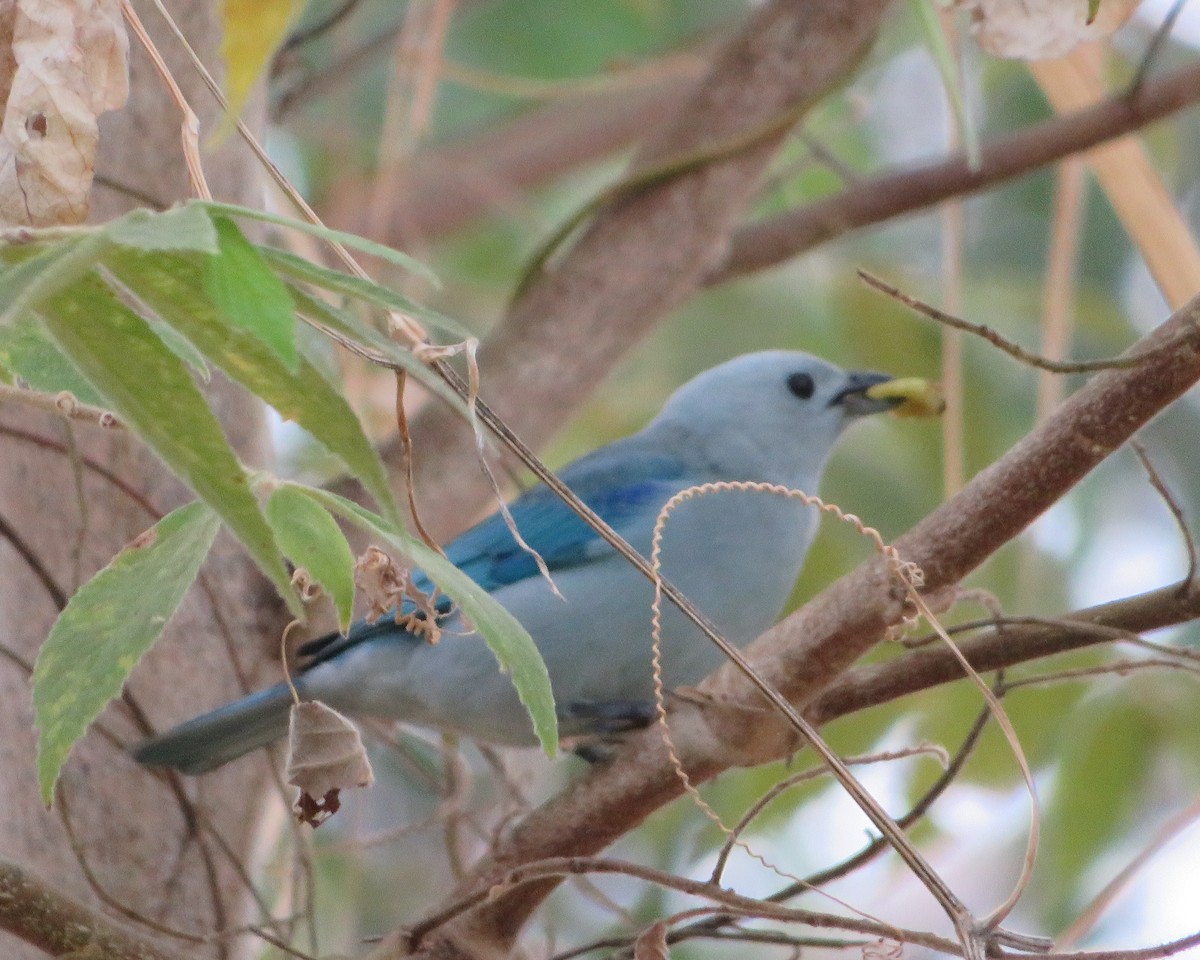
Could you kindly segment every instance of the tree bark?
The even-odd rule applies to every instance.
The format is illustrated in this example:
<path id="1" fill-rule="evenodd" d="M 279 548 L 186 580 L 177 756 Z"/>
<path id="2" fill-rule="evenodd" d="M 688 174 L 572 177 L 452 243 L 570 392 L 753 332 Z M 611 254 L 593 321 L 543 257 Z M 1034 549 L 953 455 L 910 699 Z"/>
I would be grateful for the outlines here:
<path id="1" fill-rule="evenodd" d="M 762 174 L 788 129 L 780 120 L 799 120 L 803 108 L 819 100 L 853 69 L 874 38 L 888 0 L 777 0 L 762 7 L 715 57 L 711 69 L 672 121 L 648 141 L 633 164 L 633 176 L 665 161 L 713 150 L 759 132 L 745 148 L 686 170 L 618 198 L 601 208 L 563 259 L 533 280 L 479 354 L 484 400 L 532 446 L 541 446 L 634 346 L 701 286 L 704 276 L 722 260 L 732 231 L 751 201 Z M 491 491 L 478 469 L 461 469 L 474 458 L 474 441 L 457 416 L 441 405 L 429 404 L 412 422 L 416 480 L 422 518 L 438 537 L 446 537 L 464 528 Z M 395 443 L 384 450 L 390 463 L 398 465 L 401 449 Z"/>
<path id="2" fill-rule="evenodd" d="M 76 748 L 65 769 L 55 810 L 45 811 L 38 797 L 29 677 L 16 663 L 0 658 L 0 851 L 65 893 L 116 917 L 128 910 L 165 921 L 174 928 L 204 935 L 240 924 L 244 890 L 228 858 L 208 839 L 179 799 L 188 795 L 204 820 L 222 832 L 236 852 L 251 849 L 267 765 L 244 765 L 194 784 L 172 785 L 139 768 L 95 728 Z M 135 672 L 127 701 L 107 709 L 98 724 L 126 743 L 141 736 L 129 704 L 134 703 L 156 724 L 165 725 L 239 692 L 227 642 L 249 683 L 258 682 L 269 646 L 261 640 L 278 628 L 278 606 L 241 549 L 222 534 L 204 570 L 212 597 L 194 588 L 159 646 Z M 156 519 L 144 507 L 76 458 L 8 436 L 0 437 L 0 515 L 67 595 Z M 131 43 L 131 96 L 125 110 L 102 117 L 98 172 L 106 185 L 117 184 L 167 204 L 189 196 L 180 143 L 181 116 L 136 38 Z M 0 423 L 57 442 L 65 442 L 132 485 L 160 513 L 193 498 L 133 436 L 9 406 L 0 411 Z M 57 612 L 53 598 L 18 551 L 0 537 L 0 643 L 31 663 Z M 261 406 L 244 392 L 214 378 L 210 394 L 240 455 L 251 465 L 265 465 L 270 453 Z M 217 199 L 261 206 L 260 172 L 249 153 L 236 139 L 205 158 L 205 172 Z M 214 129 L 215 103 L 148 2 L 138 11 L 200 120 L 202 135 Z M 214 5 L 168 2 L 186 35 L 210 68 L 219 74 L 219 29 Z M 96 187 L 92 218 L 103 221 L 140 202 L 111 185 Z M 0 953 L 21 960 L 44 955 L 0 933 Z M 231 956 L 235 941 L 187 946 L 188 956 Z M 76 859 L 84 859 L 109 902 L 103 902 Z M 246 115 L 251 126 L 262 126 L 257 106 Z M 63 824 L 66 814 L 79 846 L 76 851 Z M 165 938 L 163 944 L 177 951 L 181 941 Z"/>

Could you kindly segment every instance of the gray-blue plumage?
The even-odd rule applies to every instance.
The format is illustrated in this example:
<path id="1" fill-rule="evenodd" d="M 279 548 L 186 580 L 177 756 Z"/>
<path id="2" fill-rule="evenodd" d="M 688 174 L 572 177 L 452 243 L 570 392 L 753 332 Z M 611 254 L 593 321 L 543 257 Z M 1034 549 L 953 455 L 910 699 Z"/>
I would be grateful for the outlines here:
<path id="1" fill-rule="evenodd" d="M 866 388 L 891 378 L 878 373 L 849 373 L 804 353 L 775 351 L 742 356 L 703 373 L 679 389 L 647 428 L 574 461 L 559 476 L 638 550 L 648 556 L 655 519 L 667 499 L 691 485 L 720 480 L 767 481 L 814 493 L 839 434 L 852 419 L 896 405 L 866 398 Z M 652 698 L 649 583 L 553 494 L 539 485 L 515 500 L 510 510 L 524 538 L 545 559 L 561 597 L 555 596 L 530 555 L 520 548 L 499 516 L 492 516 L 446 547 L 447 556 L 517 617 L 537 643 L 550 675 L 564 735 L 592 733 Z M 528 717 L 486 645 L 452 610 L 441 618 L 442 640 L 431 646 L 390 622 L 358 623 L 346 637 L 328 637 L 305 648 L 311 659 L 295 681 L 302 697 L 322 700 L 342 712 L 403 720 L 486 741 L 518 745 L 536 743 Z M 798 576 L 818 521 L 814 510 L 794 500 L 762 493 L 727 492 L 689 501 L 674 511 L 663 539 L 663 573 L 701 608 L 733 643 L 743 646 L 775 622 Z M 278 685 L 190 721 L 135 748 L 137 760 L 199 774 L 285 735 L 290 692 Z M 722 654 L 670 605 L 664 611 L 664 679 L 668 687 L 694 684 L 722 663 Z"/>

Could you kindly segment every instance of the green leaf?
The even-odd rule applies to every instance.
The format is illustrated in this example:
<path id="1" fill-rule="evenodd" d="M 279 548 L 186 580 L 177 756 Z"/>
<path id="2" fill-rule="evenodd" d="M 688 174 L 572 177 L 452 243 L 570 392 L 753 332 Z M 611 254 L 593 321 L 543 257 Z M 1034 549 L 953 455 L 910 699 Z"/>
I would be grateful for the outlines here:
<path id="1" fill-rule="evenodd" d="M 44 298 L 71 285 L 90 270 L 111 244 L 98 230 L 71 236 L 40 249 L 31 255 L 28 250 L 18 245 L 5 248 L 3 253 L 6 264 L 0 275 L 0 328 L 21 316 Z"/>
<path id="2" fill-rule="evenodd" d="M 210 361 L 275 408 L 286 419 L 293 420 L 331 450 L 358 476 L 386 516 L 398 523 L 400 516 L 382 463 L 348 403 L 305 358 L 298 356 L 296 371 L 292 371 L 256 335 L 225 324 L 213 306 L 205 299 L 203 267 L 196 257 L 117 251 L 106 262 L 108 269 L 174 329 L 197 347 Z"/>
<path id="3" fill-rule="evenodd" d="M 40 308 L 52 337 L 120 418 L 220 516 L 279 590 L 296 617 L 304 614 L 271 532 L 250 489 L 247 475 L 228 443 L 217 420 L 179 358 L 166 347 L 145 322 L 122 303 L 96 276 L 90 276 L 46 301 Z"/>
<path id="4" fill-rule="evenodd" d="M 72 747 L 111 699 L 118 695 L 128 675 L 165 628 L 197 574 L 219 528 L 219 518 L 202 503 L 195 502 L 174 510 L 120 553 L 76 593 L 59 616 L 40 651 L 33 675 L 33 696 L 38 732 L 38 770 L 42 799 L 49 807 L 56 781 Z"/>
<path id="5" fill-rule="evenodd" d="M 1113 838 L 1145 801 L 1148 771 L 1155 755 L 1148 745 L 1160 742 L 1156 719 L 1122 689 L 1119 695 L 1088 699 L 1059 729 L 1060 759 L 1054 789 L 1045 813 L 1043 845 L 1038 862 L 1061 899 L 1047 898 L 1043 909 L 1056 910 L 1058 919 L 1074 916 L 1079 906 L 1081 880 L 1088 865 L 1113 843 Z"/>
<path id="6" fill-rule="evenodd" d="M 327 291 L 350 296 L 367 302 L 385 310 L 394 309 L 410 314 L 438 328 L 463 337 L 469 336 L 470 332 L 458 321 L 413 301 L 407 297 L 373 281 L 330 269 L 286 251 L 271 247 L 261 247 L 260 251 L 268 262 L 281 273 L 312 284 Z"/>
<path id="7" fill-rule="evenodd" d="M 9 326 L 0 326 L 0 364 L 20 377 L 32 388 L 47 393 L 70 392 L 81 402 L 94 405 L 103 405 L 101 397 L 53 342 L 41 322 L 32 316 L 26 315 Z"/>
<path id="8" fill-rule="evenodd" d="M 159 318 L 147 312 L 140 312 L 141 316 L 169 350 L 189 365 L 206 384 L 211 381 L 211 373 L 203 355 L 188 340 Z"/>
<path id="9" fill-rule="evenodd" d="M 254 209 L 210 201 L 191 201 L 192 205 L 201 206 L 216 215 L 255 220 L 291 228 L 327 241 L 339 243 L 408 270 L 435 286 L 441 287 L 437 277 L 425 264 L 399 251 L 357 235 Z"/>
<path id="10" fill-rule="evenodd" d="M 1088 5 L 1086 23 L 1087 25 L 1091 25 L 1095 20 L 1099 12 L 1101 0 L 1088 0 Z"/>
<path id="11" fill-rule="evenodd" d="M 318 298 L 312 296 L 297 287 L 289 287 L 297 311 L 320 328 L 377 353 L 386 361 L 404 369 L 429 390 L 461 413 L 465 419 L 468 415 L 464 401 L 423 362 L 416 358 L 411 351 L 385 336 L 347 311 L 333 306 Z"/>
<path id="12" fill-rule="evenodd" d="M 335 514 L 359 526 L 407 556 L 462 608 L 487 643 L 503 672 L 509 674 L 520 699 L 529 713 L 536 733 L 547 755 L 554 756 L 558 745 L 557 719 L 549 676 L 539 651 L 524 627 L 486 591 L 439 553 L 422 542 L 390 528 L 384 520 L 350 500 L 326 491 L 304 488 L 304 492 Z"/>
<path id="13" fill-rule="evenodd" d="M 344 634 L 349 628 L 352 617 L 355 588 L 353 571 L 354 557 L 346 538 L 329 512 L 307 495 L 299 485 L 286 484 L 276 489 L 267 501 L 266 516 L 284 553 L 296 566 L 305 568 L 333 599 L 339 615 L 339 627 Z"/>
<path id="14" fill-rule="evenodd" d="M 959 134 L 967 155 L 969 168 L 977 170 L 981 162 L 979 137 L 963 93 L 960 73 L 956 59 L 943 30 L 936 0 L 909 0 L 921 28 L 922 36 L 937 66 L 956 119 Z"/>
<path id="15" fill-rule="evenodd" d="M 141 209 L 133 211 L 105 225 L 101 230 L 112 242 L 127 247 L 144 250 L 189 250 L 212 254 L 220 253 L 217 231 L 203 206 L 184 205 L 159 213 Z"/>
<path id="16" fill-rule="evenodd" d="M 275 275 L 256 247 L 245 238 L 236 224 L 226 218 L 216 218 L 215 225 L 219 237 L 220 255 L 207 259 L 203 285 L 204 291 L 230 325 L 237 329 L 248 331 L 260 339 L 294 372 L 299 368 L 295 336 L 295 322 L 291 299 L 284 285 Z"/>

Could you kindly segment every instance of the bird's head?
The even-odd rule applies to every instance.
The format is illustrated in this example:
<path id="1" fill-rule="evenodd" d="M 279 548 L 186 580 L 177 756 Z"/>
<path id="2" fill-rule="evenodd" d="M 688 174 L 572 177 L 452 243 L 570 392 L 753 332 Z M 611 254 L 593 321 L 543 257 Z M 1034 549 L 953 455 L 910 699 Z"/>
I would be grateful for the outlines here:
<path id="1" fill-rule="evenodd" d="M 770 351 L 743 355 L 701 373 L 676 390 L 652 425 L 666 436 L 680 436 L 715 472 L 805 487 L 814 487 L 840 434 L 847 425 L 860 417 L 897 408 L 903 399 L 868 397 L 870 388 L 894 379 L 885 373 L 844 370 L 824 360 L 802 352 Z"/>

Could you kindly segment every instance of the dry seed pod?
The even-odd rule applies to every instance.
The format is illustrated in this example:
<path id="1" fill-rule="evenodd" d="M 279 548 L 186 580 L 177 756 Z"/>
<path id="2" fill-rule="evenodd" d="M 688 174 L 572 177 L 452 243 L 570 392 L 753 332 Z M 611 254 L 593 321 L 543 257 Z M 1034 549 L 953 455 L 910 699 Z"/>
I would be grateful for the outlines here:
<path id="1" fill-rule="evenodd" d="M 287 782 L 301 791 L 295 808 L 301 820 L 316 827 L 338 809 L 340 789 L 370 786 L 373 782 L 373 773 L 358 731 L 346 718 L 324 704 L 315 701 L 295 704 L 290 714 Z"/>

